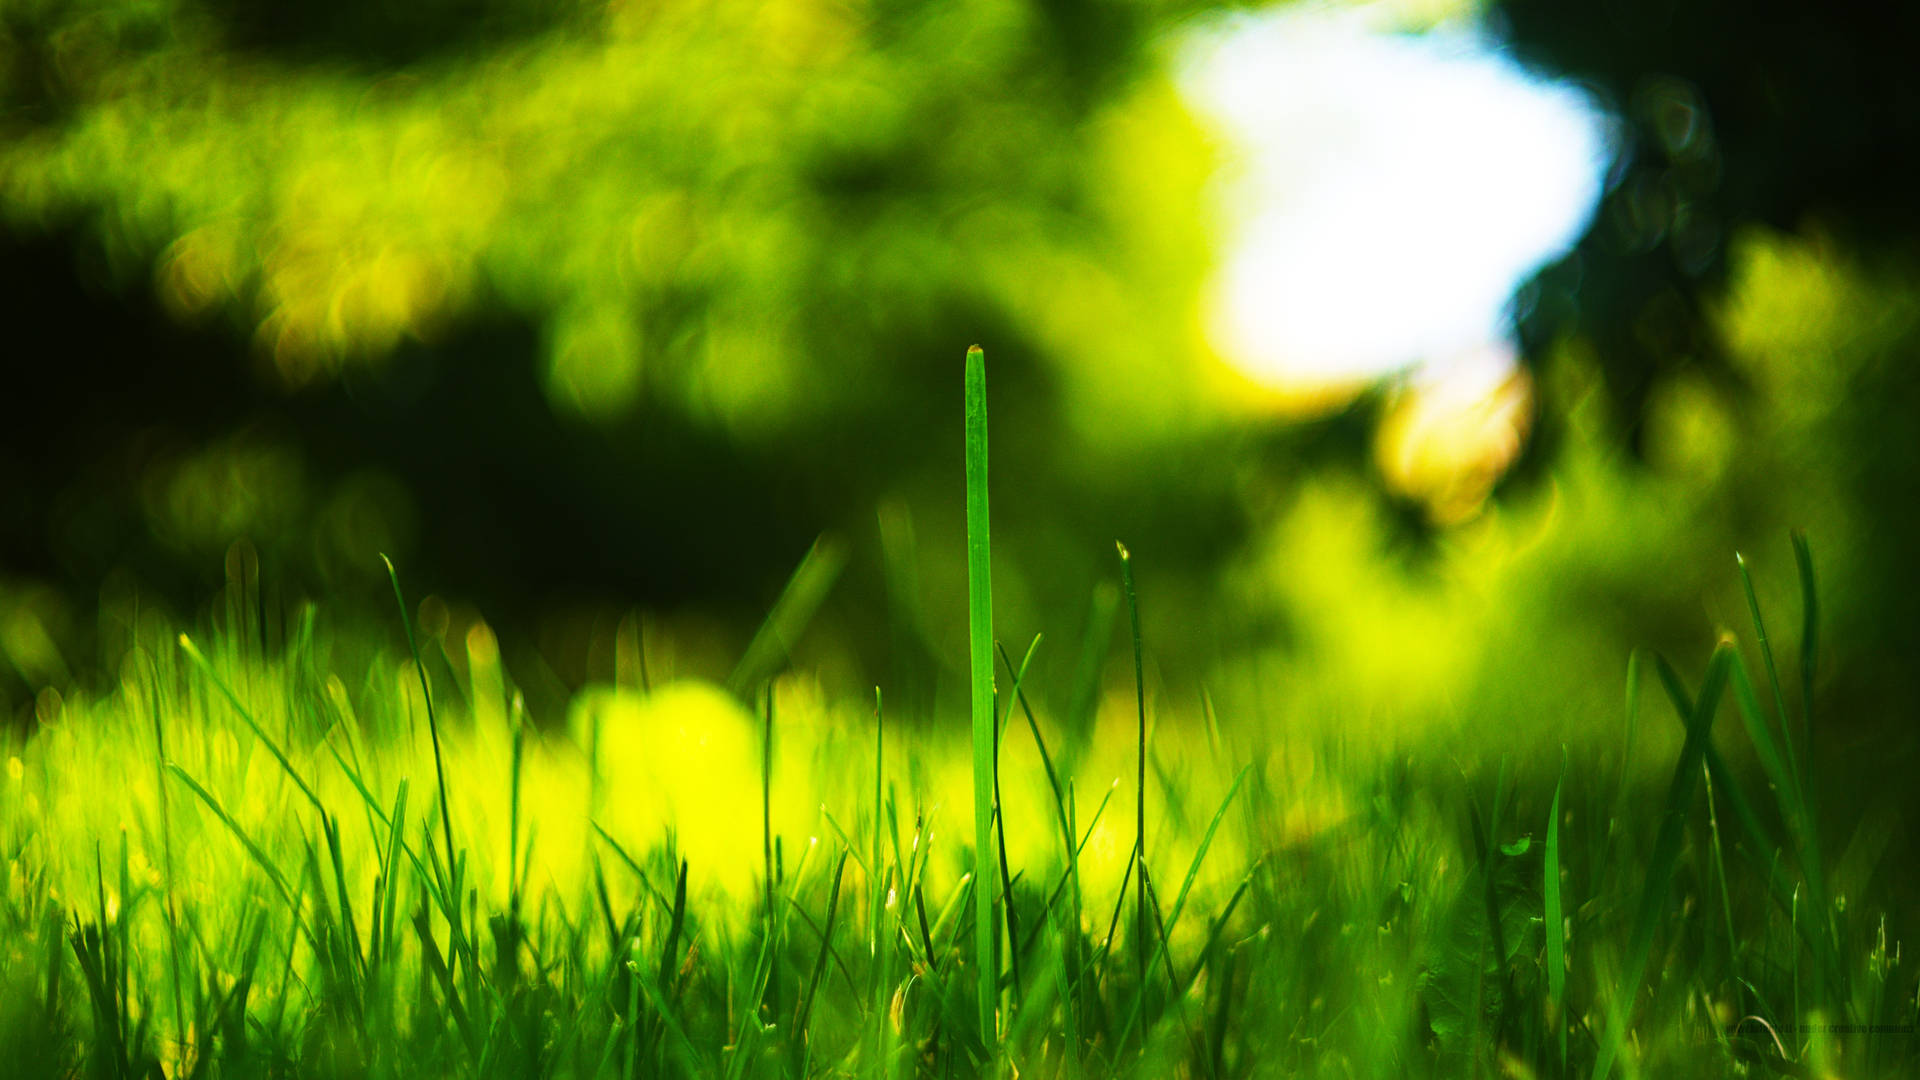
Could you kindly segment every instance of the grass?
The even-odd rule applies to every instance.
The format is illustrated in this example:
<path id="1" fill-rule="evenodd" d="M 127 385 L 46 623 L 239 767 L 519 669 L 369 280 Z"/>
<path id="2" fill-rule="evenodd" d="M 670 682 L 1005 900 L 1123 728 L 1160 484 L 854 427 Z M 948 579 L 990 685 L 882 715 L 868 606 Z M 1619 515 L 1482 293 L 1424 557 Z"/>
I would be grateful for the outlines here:
<path id="1" fill-rule="evenodd" d="M 1228 724 L 1149 700 L 1132 554 L 1121 547 L 1121 590 L 1098 598 L 1057 715 L 1030 687 L 1037 639 L 1018 665 L 991 632 L 983 356 L 969 351 L 966 382 L 971 721 L 964 738 L 934 718 L 887 716 L 884 702 L 823 702 L 789 666 L 790 646 L 841 563 L 838 551 L 811 552 L 726 688 L 650 682 L 583 696 L 568 724 L 529 722 L 482 627 L 462 643 L 418 638 L 401 599 L 402 656 L 332 636 L 313 618 L 273 649 L 248 627 L 195 639 L 146 622 L 110 684 L 44 699 L 36 730 L 5 733 L 0 823 L 7 873 L 0 899 L 0 1058 L 9 1077 L 1027 1077 L 1913 1075 L 1915 978 L 1899 957 L 1904 918 L 1843 857 L 1868 827 L 1815 814 L 1813 556 L 1795 537 L 1804 609 L 1797 718 L 1749 584 L 1755 667 L 1728 633 L 1696 685 L 1659 656 L 1630 659 L 1624 743 L 1664 710 L 1686 735 L 1663 790 L 1576 759 L 1500 761 L 1490 777 L 1404 746 L 1366 747 L 1357 739 L 1278 749 L 1253 716 Z M 1131 618 L 1134 676 L 1125 737 L 1097 722 L 1093 675 L 1120 596 Z M 967 805 L 972 835 L 955 838 L 941 823 Z M 1179 877 L 1168 898 L 1153 869 Z"/>
<path id="2" fill-rule="evenodd" d="M 992 845 L 992 824 L 996 800 L 997 743 L 993 680 L 993 634 L 988 483 L 988 434 L 984 352 L 976 345 L 966 353 L 965 384 L 965 466 L 968 578 L 968 617 L 974 825 L 975 891 L 974 953 L 980 1041 L 989 1048 L 997 1044 L 998 956 L 994 940 L 993 896 L 983 864 Z"/>

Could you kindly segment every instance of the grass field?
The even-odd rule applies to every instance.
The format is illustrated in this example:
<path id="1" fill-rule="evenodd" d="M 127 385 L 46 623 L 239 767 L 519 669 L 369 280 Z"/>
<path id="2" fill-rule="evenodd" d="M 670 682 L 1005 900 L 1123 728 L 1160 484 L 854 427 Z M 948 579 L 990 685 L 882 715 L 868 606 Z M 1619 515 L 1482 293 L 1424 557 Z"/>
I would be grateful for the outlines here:
<path id="1" fill-rule="evenodd" d="M 1920 1069 L 1914 973 L 1899 961 L 1907 913 L 1887 908 L 1873 864 L 1888 842 L 1867 823 L 1823 818 L 1812 763 L 1817 611 L 1812 555 L 1798 541 L 1804 612 L 1787 635 L 1753 603 L 1751 632 L 1725 638 L 1703 671 L 1679 672 L 1653 654 L 1627 658 L 1619 753 L 1606 764 L 1507 758 L 1493 735 L 1479 763 L 1349 736 L 1287 741 L 1251 718 L 1186 715 L 1145 690 L 1084 716 L 1056 715 L 1021 679 L 1033 649 L 992 640 L 984 404 L 969 416 L 972 719 L 890 715 L 884 700 L 833 701 L 783 662 L 781 608 L 728 685 L 639 679 L 582 693 L 565 723 L 532 724 L 511 688 L 488 629 L 390 654 L 304 610 L 271 636 L 239 605 L 218 632 L 195 638 L 151 619 L 136 622 L 116 677 L 93 691 L 42 692 L 32 729 L 3 736 L 0 1077 L 851 1076 L 1908 1076 Z M 1663 725 L 1686 736 L 1653 784 L 1631 767 L 1635 740 Z M 1123 548 L 1114 570 L 1135 605 L 1134 565 Z"/>

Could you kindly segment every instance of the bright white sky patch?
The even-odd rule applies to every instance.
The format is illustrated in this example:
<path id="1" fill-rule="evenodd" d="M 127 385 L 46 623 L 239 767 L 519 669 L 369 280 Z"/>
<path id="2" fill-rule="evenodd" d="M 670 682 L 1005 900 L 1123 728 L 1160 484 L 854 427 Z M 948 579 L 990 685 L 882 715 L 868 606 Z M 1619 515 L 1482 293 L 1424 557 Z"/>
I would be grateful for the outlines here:
<path id="1" fill-rule="evenodd" d="M 1209 332 L 1228 360 L 1262 383 L 1283 387 L 1356 381 L 1424 362 L 1442 365 L 1506 340 L 1504 312 L 1519 281 L 1577 240 L 1598 201 L 1609 156 L 1605 121 L 1583 92 L 1528 75 L 1482 35 L 1444 29 L 1417 36 L 1383 32 L 1367 10 L 1293 9 L 1281 14 L 1234 18 L 1196 36 L 1181 81 L 1200 110 L 1216 122 L 1239 161 L 1223 189 L 1227 239 L 1209 314 Z"/>

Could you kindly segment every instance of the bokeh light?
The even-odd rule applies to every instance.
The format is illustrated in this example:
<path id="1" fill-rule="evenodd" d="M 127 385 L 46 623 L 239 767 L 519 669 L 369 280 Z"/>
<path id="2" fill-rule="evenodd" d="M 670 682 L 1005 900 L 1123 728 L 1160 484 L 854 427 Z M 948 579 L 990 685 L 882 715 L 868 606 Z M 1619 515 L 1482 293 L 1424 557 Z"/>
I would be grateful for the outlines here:
<path id="1" fill-rule="evenodd" d="M 1444 364 L 1507 340 L 1510 299 L 1522 278 L 1572 245 L 1597 205 L 1610 155 L 1604 119 L 1587 93 L 1521 69 L 1484 29 L 1457 21 L 1418 35 L 1402 32 L 1391 9 L 1308 5 L 1221 20 L 1196 36 L 1185 62 L 1184 85 L 1227 142 L 1232 168 L 1220 196 L 1226 236 L 1211 299 L 1209 330 L 1225 359 L 1262 383 L 1304 391 L 1329 384 L 1351 386 L 1420 362 Z"/>

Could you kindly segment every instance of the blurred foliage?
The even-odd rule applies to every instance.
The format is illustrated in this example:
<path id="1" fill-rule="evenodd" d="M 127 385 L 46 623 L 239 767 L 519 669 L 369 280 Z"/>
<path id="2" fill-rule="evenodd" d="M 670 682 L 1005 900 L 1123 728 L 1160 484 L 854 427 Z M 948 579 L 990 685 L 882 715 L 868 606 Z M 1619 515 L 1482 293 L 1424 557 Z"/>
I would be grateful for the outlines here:
<path id="1" fill-rule="evenodd" d="M 619 416 L 644 398 L 663 398 L 709 421 L 754 435 L 871 404 L 922 340 L 952 340 L 959 312 L 975 330 L 1017 325 L 1023 348 L 1057 362 L 1103 355 L 1108 365 L 1059 365 L 1097 377 L 1133 374 L 1167 332 L 1138 302 L 1143 282 L 1177 297 L 1202 255 L 1178 219 L 1152 231 L 1113 227 L 1142 207 L 1128 196 L 1169 184 L 1167 162 L 1199 163 L 1165 90 L 1128 93 L 1146 42 L 1131 8 L 970 1 L 927 6 L 817 2 L 609 5 L 482 48 L 432 50 L 408 67 L 386 67 L 387 49 L 430 35 L 409 25 L 467 27 L 460 8 L 487 6 L 504 27 L 534 16 L 516 5 L 444 4 L 413 8 L 392 27 L 389 5 L 275 5 L 273 17 L 192 5 L 28 6 L 9 36 L 12 140 L 0 162 L 0 193 L 16 226 L 87 219 L 116 278 L 132 282 L 152 271 L 165 302 L 181 318 L 222 314 L 252 323 L 258 353 L 290 387 L 390 354 L 403 340 L 435 341 L 471 312 L 504 309 L 540 325 L 545 385 L 557 405 L 596 416 Z M 247 46 L 287 38 L 301 63 Z"/>
<path id="2" fill-rule="evenodd" d="M 1177 15 L 1174 7 L 968 2 L 941 4 L 709 3 L 524 8 L 512 5 L 283 5 L 12 4 L 7 9 L 0 209 L 15 238 L 5 276 L 30 396 L 74 403 L 19 430 L 0 466 L 22 478 L 8 562 L 85 586 L 123 564 L 181 603 L 219 578 L 169 569 L 247 536 L 294 586 L 341 590 L 345 554 L 304 550 L 354 515 L 403 543 L 418 524 L 433 581 L 515 607 L 540 591 L 601 589 L 668 604 L 695 599 L 759 607 L 819 530 L 870 523 L 877 498 L 920 494 L 946 477 L 947 377 L 969 340 L 993 348 L 1005 460 L 1064 492 L 1209 423 L 1187 312 L 1204 263 L 1205 142 L 1164 79 L 1148 78 L 1153 27 Z M 343 504 L 353 484 L 409 496 Z"/>
<path id="3" fill-rule="evenodd" d="M 1901 785 L 1920 749 L 1901 702 L 1919 689 L 1904 650 L 1912 649 L 1909 527 L 1913 471 L 1895 415 L 1920 406 L 1905 362 L 1920 332 L 1920 274 L 1873 269 L 1826 241 L 1751 230 L 1732 243 L 1733 290 L 1716 323 L 1747 392 L 1699 377 L 1664 382 L 1653 400 L 1643 456 L 1623 446 L 1600 364 L 1590 346 L 1568 344 L 1541 371 L 1545 398 L 1569 403 L 1550 470 L 1541 483 L 1516 488 L 1477 518 L 1440 536 L 1410 573 L 1381 555 L 1387 524 L 1359 484 L 1324 477 L 1288 510 L 1227 582 L 1229 591 L 1268 590 L 1281 644 L 1218 663 L 1206 678 L 1224 715 L 1284 717 L 1282 730 L 1363 745 L 1405 745 L 1440 734 L 1464 762 L 1483 761 L 1493 745 L 1550 772 L 1551 748 L 1565 740 L 1581 769 L 1606 767 L 1625 723 L 1621 697 L 1629 649 L 1647 648 L 1697 665 L 1706 655 L 1699 639 L 1730 631 L 1758 664 L 1757 639 L 1731 569 L 1736 549 L 1751 565 L 1783 680 L 1799 681 L 1802 616 L 1786 529 L 1804 526 L 1812 539 L 1821 600 L 1811 739 L 1835 807 L 1898 814 Z M 1642 713 L 1639 752 L 1673 753 L 1683 732 L 1669 714 Z"/>
<path id="4" fill-rule="evenodd" d="M 1566 258 L 1544 269 L 1518 298 L 1520 338 L 1532 364 L 1549 370 L 1569 350 L 1587 356 L 1598 381 L 1578 388 L 1604 398 L 1605 429 L 1621 439 L 1639 468 L 1692 479 L 1681 497 L 1686 508 L 1714 507 L 1695 528 L 1750 551 L 1768 526 L 1807 525 L 1846 591 L 1831 613 L 1856 661 L 1843 714 L 1870 716 L 1920 689 L 1900 657 L 1920 646 L 1920 632 L 1899 608 L 1920 584 L 1910 553 L 1920 541 L 1920 463 L 1909 428 L 1920 411 L 1920 220 L 1906 180 L 1920 166 L 1920 84 L 1908 54 L 1920 26 L 1913 8 L 1857 3 L 1824 5 L 1630 2 L 1599 7 L 1502 0 L 1491 9 L 1520 58 L 1582 81 L 1618 116 L 1620 147 L 1609 189 L 1586 236 Z M 1583 400 L 1548 380 L 1524 478 L 1552 476 Z M 1647 537 L 1623 533 L 1617 542 L 1637 551 Z"/>
<path id="5" fill-rule="evenodd" d="M 1492 7 L 1520 58 L 1582 81 L 1619 119 L 1619 155 L 1609 191 L 1589 233 L 1567 258 L 1544 271 L 1523 297 L 1522 336 L 1537 357 L 1568 333 L 1594 340 L 1621 419 L 1638 439 L 1660 378 L 1692 366 L 1720 379 L 1734 376 L 1714 316 L 1728 285 L 1731 241 L 1752 225 L 1787 231 L 1815 227 L 1847 246 L 1910 260 L 1920 236 L 1920 220 L 1906 180 L 1920 165 L 1920 79 L 1914 75 L 1909 46 L 1920 34 L 1920 14 L 1908 7 L 1851 1 L 1814 7 L 1772 0 L 1762 4 L 1630 2 L 1600 6 L 1501 0 Z"/>

